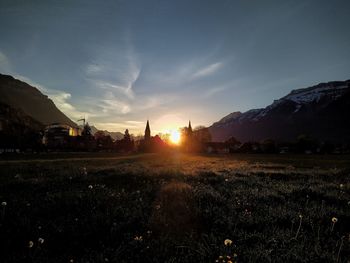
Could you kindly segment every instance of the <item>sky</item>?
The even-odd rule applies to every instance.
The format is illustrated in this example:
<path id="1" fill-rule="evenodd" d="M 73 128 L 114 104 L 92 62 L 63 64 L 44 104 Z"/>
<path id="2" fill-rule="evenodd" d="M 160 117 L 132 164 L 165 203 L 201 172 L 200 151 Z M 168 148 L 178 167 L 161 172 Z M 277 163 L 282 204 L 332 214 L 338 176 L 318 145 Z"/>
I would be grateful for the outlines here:
<path id="1" fill-rule="evenodd" d="M 293 90 L 329 81 L 350 79 L 350 0 L 326 0 L 263 0 L 197 0 L 147 0 L 91 1 L 85 0 L 35 1 L 0 0 L 0 73 L 12 75 L 37 87 L 54 101 L 57 107 L 74 121 L 85 116 L 91 124 L 100 129 L 123 132 L 127 128 L 136 135 L 144 132 L 146 119 L 150 119 L 152 132 L 164 132 L 186 126 L 190 118 L 193 126 L 202 125 L 208 126 L 232 112 L 264 107 Z"/>

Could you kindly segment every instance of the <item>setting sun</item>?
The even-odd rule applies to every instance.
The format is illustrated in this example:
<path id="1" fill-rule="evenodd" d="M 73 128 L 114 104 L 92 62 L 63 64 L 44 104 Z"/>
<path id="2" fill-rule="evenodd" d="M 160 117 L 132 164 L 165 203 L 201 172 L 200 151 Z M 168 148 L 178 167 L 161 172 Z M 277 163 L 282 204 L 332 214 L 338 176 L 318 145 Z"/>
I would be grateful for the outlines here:
<path id="1" fill-rule="evenodd" d="M 179 131 L 171 131 L 170 134 L 170 139 L 171 143 L 175 144 L 179 144 L 181 139 L 181 136 Z"/>

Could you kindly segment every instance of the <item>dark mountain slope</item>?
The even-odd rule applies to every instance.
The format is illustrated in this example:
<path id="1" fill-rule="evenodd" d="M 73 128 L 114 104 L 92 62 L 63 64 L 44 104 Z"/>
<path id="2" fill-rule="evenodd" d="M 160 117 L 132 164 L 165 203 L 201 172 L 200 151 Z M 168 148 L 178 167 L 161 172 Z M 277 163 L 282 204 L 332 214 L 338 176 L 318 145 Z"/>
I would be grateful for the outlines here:
<path id="1" fill-rule="evenodd" d="M 19 80 L 15 79 L 11 76 L 5 75 L 0 74 L 0 102 L 1 102 L 15 109 L 19 109 L 29 116 L 33 118 L 41 123 L 46 125 L 54 122 L 63 123 L 76 127 L 77 125 L 58 109 L 55 105 L 51 99 L 44 95 L 36 88 L 26 83 Z"/>
<path id="2" fill-rule="evenodd" d="M 350 141 L 350 120 L 349 116 L 350 108 L 350 80 L 346 81 L 338 81 L 326 83 L 322 83 L 315 86 L 303 89 L 294 90 L 286 96 L 274 102 L 265 108 L 251 110 L 244 113 L 236 112 L 230 114 L 214 124 L 209 128 L 214 141 L 223 141 L 232 136 L 243 142 L 250 141 L 258 141 L 270 138 L 280 141 L 287 141 L 294 140 L 299 134 L 306 134 L 321 140 L 328 140 L 338 142 Z"/>

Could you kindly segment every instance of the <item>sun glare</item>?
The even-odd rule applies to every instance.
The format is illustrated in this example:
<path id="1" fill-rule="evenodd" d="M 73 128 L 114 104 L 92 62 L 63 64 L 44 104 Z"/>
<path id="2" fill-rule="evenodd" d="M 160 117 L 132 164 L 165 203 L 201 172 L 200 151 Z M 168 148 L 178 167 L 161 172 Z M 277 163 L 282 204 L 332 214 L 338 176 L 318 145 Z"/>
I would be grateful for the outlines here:
<path id="1" fill-rule="evenodd" d="M 170 134 L 170 139 L 171 143 L 175 144 L 179 144 L 181 139 L 181 136 L 179 131 L 171 131 Z"/>

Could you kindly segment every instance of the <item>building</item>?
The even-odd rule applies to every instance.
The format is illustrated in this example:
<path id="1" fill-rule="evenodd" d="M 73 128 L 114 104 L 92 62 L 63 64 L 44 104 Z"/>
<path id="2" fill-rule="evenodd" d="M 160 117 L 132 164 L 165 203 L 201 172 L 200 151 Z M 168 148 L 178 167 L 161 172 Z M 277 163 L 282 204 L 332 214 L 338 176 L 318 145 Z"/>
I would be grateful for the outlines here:
<path id="1" fill-rule="evenodd" d="M 50 148 L 60 148 L 64 147 L 68 145 L 70 141 L 70 138 L 78 136 L 82 135 L 81 134 L 81 132 L 80 128 L 70 126 L 70 125 L 59 123 L 53 123 L 45 127 L 43 140 L 43 144 Z"/>

